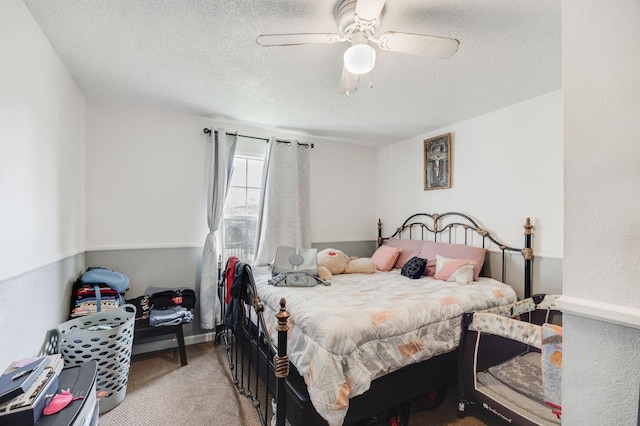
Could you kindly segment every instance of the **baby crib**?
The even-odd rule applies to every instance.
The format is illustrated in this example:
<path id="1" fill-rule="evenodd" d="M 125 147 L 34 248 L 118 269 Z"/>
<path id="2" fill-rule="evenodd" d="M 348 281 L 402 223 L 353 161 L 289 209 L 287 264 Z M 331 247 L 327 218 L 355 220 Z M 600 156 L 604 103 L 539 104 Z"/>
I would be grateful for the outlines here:
<path id="1" fill-rule="evenodd" d="M 458 412 L 461 417 L 471 409 L 480 407 L 512 424 L 521 425 L 560 425 L 561 403 L 562 317 L 555 304 L 558 295 L 536 295 L 508 306 L 464 314 L 460 348 L 459 371 L 459 383 L 460 395 Z"/>

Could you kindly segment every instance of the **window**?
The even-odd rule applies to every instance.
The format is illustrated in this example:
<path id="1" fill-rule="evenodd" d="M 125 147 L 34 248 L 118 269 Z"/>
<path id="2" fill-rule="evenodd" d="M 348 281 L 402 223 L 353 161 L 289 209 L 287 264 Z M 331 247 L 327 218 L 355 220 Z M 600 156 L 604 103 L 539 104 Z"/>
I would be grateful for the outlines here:
<path id="1" fill-rule="evenodd" d="M 236 155 L 227 196 L 225 201 L 223 235 L 223 260 L 235 255 L 242 261 L 251 262 L 254 256 L 257 230 L 258 213 L 263 164 L 264 160 Z"/>

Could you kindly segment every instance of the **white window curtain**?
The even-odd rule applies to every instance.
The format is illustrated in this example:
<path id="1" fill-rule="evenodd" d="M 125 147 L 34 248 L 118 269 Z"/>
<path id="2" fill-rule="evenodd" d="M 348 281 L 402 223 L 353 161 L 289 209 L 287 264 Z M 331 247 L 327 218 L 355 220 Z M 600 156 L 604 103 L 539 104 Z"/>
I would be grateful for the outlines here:
<path id="1" fill-rule="evenodd" d="M 216 325 L 221 323 L 221 308 L 220 301 L 217 295 L 218 279 L 218 263 L 216 233 L 222 220 L 224 208 L 224 203 L 232 170 L 237 140 L 237 135 L 227 135 L 223 129 L 218 129 L 211 133 L 211 142 L 209 162 L 207 217 L 209 232 L 203 250 L 202 270 L 199 295 L 201 324 L 201 329 L 213 329 Z"/>
<path id="2" fill-rule="evenodd" d="M 272 137 L 269 144 L 263 169 L 263 173 L 257 234 L 256 254 L 253 266 L 262 266 L 272 263 L 278 245 L 287 245 L 295 247 L 310 248 L 310 160 L 308 144 L 300 144 L 296 141 L 280 142 Z"/>

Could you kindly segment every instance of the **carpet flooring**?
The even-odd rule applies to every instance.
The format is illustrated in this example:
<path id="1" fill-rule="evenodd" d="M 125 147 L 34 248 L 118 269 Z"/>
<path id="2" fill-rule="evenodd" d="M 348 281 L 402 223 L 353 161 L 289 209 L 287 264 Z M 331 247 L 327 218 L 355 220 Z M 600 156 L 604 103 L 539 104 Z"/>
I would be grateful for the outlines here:
<path id="1" fill-rule="evenodd" d="M 188 365 L 181 368 L 177 349 L 171 349 L 133 356 L 131 361 L 126 396 L 120 404 L 111 410 L 100 415 L 98 425 L 103 426 L 162 426 L 167 425 L 259 426 L 260 422 L 251 401 L 240 395 L 231 381 L 224 346 L 208 343 L 187 345 Z M 457 417 L 457 387 L 447 388 L 445 400 L 438 409 L 431 411 L 423 410 L 411 412 L 409 426 L 482 426 L 500 424 L 482 412 L 461 419 Z"/>

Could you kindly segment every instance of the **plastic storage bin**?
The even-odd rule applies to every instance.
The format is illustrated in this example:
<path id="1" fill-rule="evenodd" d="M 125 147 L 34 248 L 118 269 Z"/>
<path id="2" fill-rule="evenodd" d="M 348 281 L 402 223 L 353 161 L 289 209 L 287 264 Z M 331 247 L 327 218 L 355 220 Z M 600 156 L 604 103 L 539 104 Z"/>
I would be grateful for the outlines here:
<path id="1" fill-rule="evenodd" d="M 65 362 L 65 366 L 72 366 L 93 360 L 97 361 L 98 366 L 97 381 L 97 395 L 100 413 L 106 412 L 117 406 L 125 398 L 131 356 L 136 310 L 135 306 L 128 304 L 116 309 L 98 313 L 70 320 L 57 326 L 60 336 L 60 351 Z"/>

